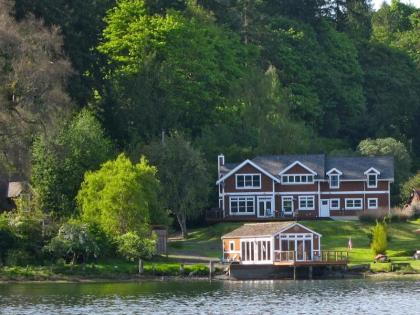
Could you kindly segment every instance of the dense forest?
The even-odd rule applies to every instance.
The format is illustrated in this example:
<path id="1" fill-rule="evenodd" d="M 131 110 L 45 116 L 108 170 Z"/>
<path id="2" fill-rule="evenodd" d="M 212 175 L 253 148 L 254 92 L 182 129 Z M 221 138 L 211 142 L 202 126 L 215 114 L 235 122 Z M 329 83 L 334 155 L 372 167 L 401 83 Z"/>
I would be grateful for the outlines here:
<path id="1" fill-rule="evenodd" d="M 176 178 L 165 177 L 161 168 L 170 173 L 170 163 L 199 165 L 197 175 L 207 173 L 201 181 L 200 192 L 212 191 L 217 153 L 224 153 L 230 162 L 260 154 L 324 153 L 333 154 L 395 154 L 397 165 L 397 182 L 393 195 L 398 195 L 400 185 L 420 167 L 420 9 L 395 0 L 374 11 L 369 0 L 77 0 L 1 0 L 0 5 L 0 165 L 2 177 L 29 179 L 37 194 L 36 206 L 43 211 L 69 216 L 77 212 L 77 195 L 86 172 L 93 171 L 122 152 L 136 163 L 143 154 L 158 168 L 156 175 L 165 178 L 164 189 L 170 189 L 171 179 L 179 187 L 185 185 L 194 190 L 195 183 L 179 183 L 191 169 L 180 169 Z M 165 151 L 158 145 L 172 139 L 178 158 L 166 159 L 157 153 Z M 215 205 L 215 195 L 197 197 L 198 192 L 191 192 L 192 199 L 203 208 Z M 177 200 L 167 200 L 181 208 L 194 203 Z M 196 159 L 187 162 L 181 158 L 188 155 Z"/>

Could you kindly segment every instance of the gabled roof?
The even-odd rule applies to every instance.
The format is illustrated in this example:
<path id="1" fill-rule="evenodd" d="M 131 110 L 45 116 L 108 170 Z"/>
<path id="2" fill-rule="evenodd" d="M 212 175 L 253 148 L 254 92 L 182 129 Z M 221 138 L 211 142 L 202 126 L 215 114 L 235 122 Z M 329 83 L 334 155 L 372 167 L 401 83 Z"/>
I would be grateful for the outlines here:
<path id="1" fill-rule="evenodd" d="M 393 180 L 394 176 L 394 160 L 392 156 L 376 156 L 372 157 L 326 157 L 326 169 L 330 169 L 335 168 L 339 169 L 343 174 L 340 179 L 355 179 L 366 180 L 365 172 L 371 168 L 373 168 L 380 172 L 378 179 L 388 179 Z"/>
<path id="2" fill-rule="evenodd" d="M 295 161 L 280 172 L 279 171 L 279 175 L 281 175 L 285 173 L 292 168 L 297 165 L 301 166 L 303 168 L 313 175 L 317 175 L 317 173 L 303 164 L 299 161 Z"/>
<path id="3" fill-rule="evenodd" d="M 221 237 L 222 239 L 227 238 L 250 237 L 270 237 L 277 233 L 284 231 L 291 228 L 296 225 L 297 225 L 311 232 L 320 236 L 320 234 L 314 231 L 303 225 L 296 222 L 287 221 L 285 222 L 277 222 L 255 223 L 249 223 L 245 224 L 238 228 L 226 234 Z"/>
<path id="4" fill-rule="evenodd" d="M 342 175 L 343 173 L 339 170 L 335 168 L 334 168 L 330 169 L 330 170 L 326 172 L 326 175 L 335 174 Z"/>
<path id="5" fill-rule="evenodd" d="M 249 164 L 256 168 L 258 170 L 272 179 L 277 182 L 280 182 L 279 179 L 268 172 L 257 164 L 247 159 L 238 165 L 227 173 L 222 176 L 216 183 L 217 184 L 224 180 L 228 177 L 232 175 L 237 171 L 247 164 Z"/>
<path id="6" fill-rule="evenodd" d="M 247 163 L 249 163 L 264 173 L 278 182 L 280 181 L 280 173 L 285 169 L 298 162 L 316 173 L 316 179 L 325 179 L 328 171 L 335 169 L 342 173 L 340 178 L 343 180 L 366 180 L 365 172 L 371 168 L 376 169 L 379 173 L 378 179 L 394 180 L 394 160 L 392 156 L 356 157 L 332 157 L 321 154 L 310 154 L 308 155 L 282 155 L 258 156 L 251 160 L 247 160 L 239 164 L 235 164 L 227 163 L 221 167 L 221 177 L 217 183 L 225 179 L 234 173 Z"/>

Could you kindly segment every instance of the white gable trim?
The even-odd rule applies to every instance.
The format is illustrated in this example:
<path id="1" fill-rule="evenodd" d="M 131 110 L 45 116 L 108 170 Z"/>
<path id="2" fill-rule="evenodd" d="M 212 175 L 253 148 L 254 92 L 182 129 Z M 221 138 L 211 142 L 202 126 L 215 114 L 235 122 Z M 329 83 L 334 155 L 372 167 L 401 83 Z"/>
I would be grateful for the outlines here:
<path id="1" fill-rule="evenodd" d="M 288 229 L 293 228 L 295 226 L 300 226 L 300 227 L 309 231 L 314 234 L 318 235 L 319 237 L 323 236 L 321 234 L 316 232 L 309 228 L 299 223 L 296 223 L 289 225 L 274 233 L 276 234 L 281 233 Z"/>
<path id="2" fill-rule="evenodd" d="M 280 172 L 279 175 L 281 175 L 283 174 L 296 165 L 299 165 L 311 173 L 311 174 L 316 175 L 318 174 L 300 162 L 298 161 L 296 161 L 294 162 Z"/>
<path id="3" fill-rule="evenodd" d="M 364 173 L 365 175 L 374 173 L 378 175 L 381 173 L 376 169 L 373 167 L 372 167 L 370 168 L 366 171 Z"/>
<path id="4" fill-rule="evenodd" d="M 335 168 L 333 168 L 326 173 L 328 175 L 329 175 L 333 173 L 335 173 L 339 175 L 342 175 L 343 173 L 337 169 Z"/>
<path id="5" fill-rule="evenodd" d="M 269 177 L 273 180 L 279 183 L 280 183 L 280 180 L 272 175 L 268 172 L 253 162 L 251 160 L 247 159 L 240 164 L 229 172 L 220 178 L 216 183 L 217 186 L 219 184 L 227 178 L 234 174 L 241 168 L 247 164 L 249 164 L 254 167 L 262 173 Z"/>

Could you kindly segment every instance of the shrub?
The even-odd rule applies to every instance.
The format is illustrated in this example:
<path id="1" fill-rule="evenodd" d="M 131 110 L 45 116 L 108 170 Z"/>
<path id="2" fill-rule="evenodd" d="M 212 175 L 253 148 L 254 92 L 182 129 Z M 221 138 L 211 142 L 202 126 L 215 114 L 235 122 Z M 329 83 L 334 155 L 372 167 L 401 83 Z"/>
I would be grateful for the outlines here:
<path id="1" fill-rule="evenodd" d="M 99 254 L 99 248 L 96 243 L 94 237 L 89 230 L 87 224 L 82 223 L 75 220 L 70 220 L 60 227 L 58 235 L 51 240 L 49 244 L 44 247 L 44 251 L 51 254 L 53 257 L 60 258 L 60 257 L 71 261 L 72 265 L 75 263 L 81 258 L 84 263 L 91 255 L 96 258 Z"/>
<path id="2" fill-rule="evenodd" d="M 371 248 L 375 256 L 379 254 L 386 254 L 387 246 L 388 248 L 387 231 L 387 227 L 385 222 L 381 222 L 383 223 L 377 221 L 375 226 L 372 231 L 372 239 Z"/>
<path id="3" fill-rule="evenodd" d="M 6 265 L 11 266 L 24 266 L 34 264 L 35 262 L 34 256 L 27 252 L 27 251 L 20 249 L 12 249 L 7 252 L 5 261 Z"/>
<path id="4" fill-rule="evenodd" d="M 409 220 L 410 219 L 414 218 L 415 211 L 414 210 L 412 207 L 407 207 L 402 209 L 400 208 L 392 208 L 391 210 L 390 219 L 393 221 L 399 221 L 404 222 Z"/>
<path id="5" fill-rule="evenodd" d="M 128 260 L 131 261 L 142 258 L 146 259 L 150 259 L 156 252 L 156 238 L 154 233 L 150 239 L 142 238 L 137 234 L 133 232 L 128 232 L 117 239 L 118 248 L 118 252 Z"/>
<path id="6" fill-rule="evenodd" d="M 388 219 L 389 211 L 383 208 L 379 208 L 381 209 L 371 210 L 367 210 L 362 212 L 359 216 L 359 220 L 362 222 L 371 223 L 373 222 L 386 220 L 387 217 Z"/>

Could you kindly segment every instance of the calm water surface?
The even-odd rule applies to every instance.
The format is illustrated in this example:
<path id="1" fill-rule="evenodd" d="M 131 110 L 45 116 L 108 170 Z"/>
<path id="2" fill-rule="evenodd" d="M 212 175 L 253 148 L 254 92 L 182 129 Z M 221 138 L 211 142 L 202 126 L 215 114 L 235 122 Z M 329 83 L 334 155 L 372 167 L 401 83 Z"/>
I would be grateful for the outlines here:
<path id="1" fill-rule="evenodd" d="M 290 314 L 405 314 L 420 314 L 420 281 L 380 281 L 357 280 L 287 281 L 219 282 L 191 281 L 120 283 L 72 284 L 0 284 L 0 314 L 122 314 Z"/>

